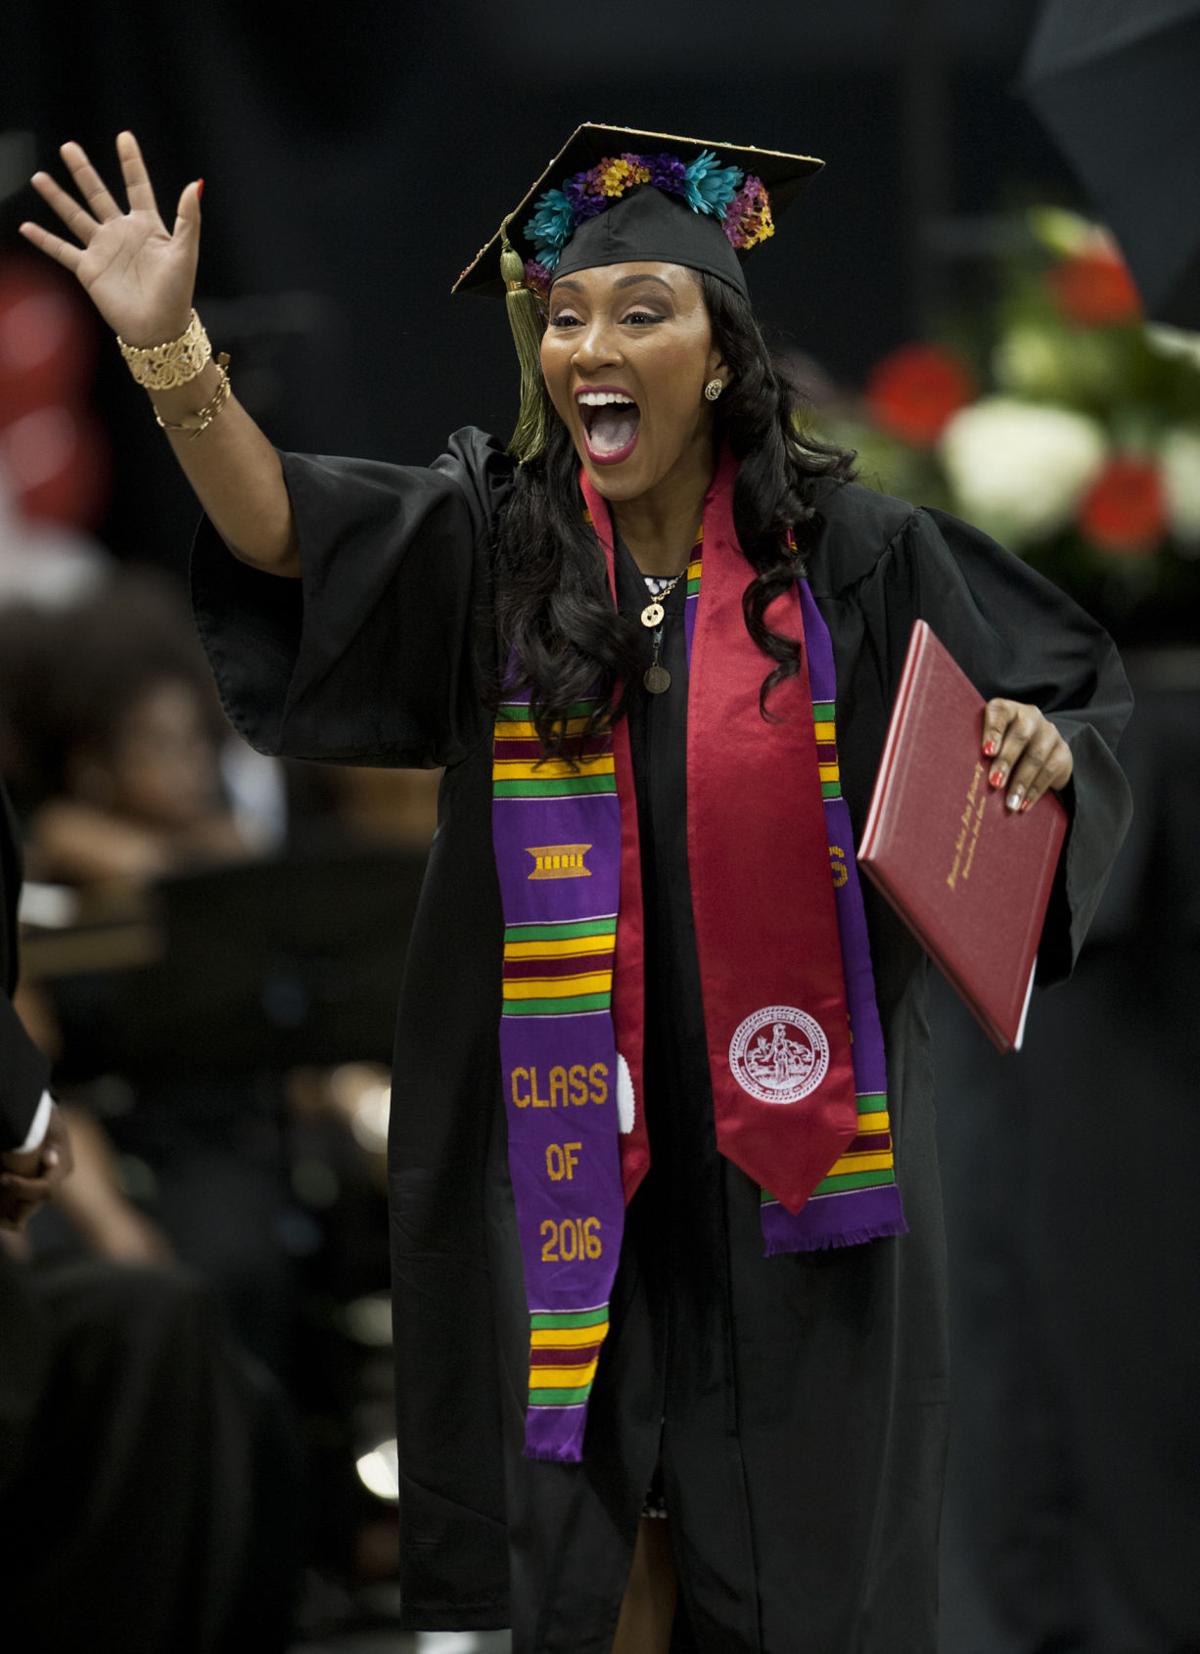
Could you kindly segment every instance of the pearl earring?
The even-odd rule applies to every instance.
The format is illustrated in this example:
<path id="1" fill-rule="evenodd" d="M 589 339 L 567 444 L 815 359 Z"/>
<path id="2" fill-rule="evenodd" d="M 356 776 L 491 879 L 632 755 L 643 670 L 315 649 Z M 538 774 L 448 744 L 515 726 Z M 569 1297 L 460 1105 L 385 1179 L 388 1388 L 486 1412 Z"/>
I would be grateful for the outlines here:
<path id="1" fill-rule="evenodd" d="M 707 400 L 714 403 L 720 396 L 724 388 L 723 383 L 718 379 L 714 378 L 705 385 L 704 390 L 704 395 Z"/>

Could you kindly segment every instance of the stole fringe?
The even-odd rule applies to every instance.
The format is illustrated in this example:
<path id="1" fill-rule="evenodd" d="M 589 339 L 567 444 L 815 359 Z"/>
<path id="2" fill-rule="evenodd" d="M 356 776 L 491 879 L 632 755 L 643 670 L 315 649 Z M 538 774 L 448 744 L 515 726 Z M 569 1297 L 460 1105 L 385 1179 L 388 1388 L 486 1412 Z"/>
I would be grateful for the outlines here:
<path id="1" fill-rule="evenodd" d="M 572 1448 L 565 1447 L 557 1449 L 546 1446 L 533 1448 L 526 1442 L 522 1455 L 525 1459 L 537 1462 L 576 1464 L 581 1462 L 580 1454 Z"/>
<path id="2" fill-rule="evenodd" d="M 907 1225 L 901 1216 L 884 1222 L 815 1238 L 812 1243 L 801 1246 L 787 1246 L 773 1240 L 766 1244 L 764 1256 L 768 1257 L 798 1253 L 816 1252 L 843 1248 L 863 1244 L 878 1239 L 897 1238 L 908 1233 Z"/>

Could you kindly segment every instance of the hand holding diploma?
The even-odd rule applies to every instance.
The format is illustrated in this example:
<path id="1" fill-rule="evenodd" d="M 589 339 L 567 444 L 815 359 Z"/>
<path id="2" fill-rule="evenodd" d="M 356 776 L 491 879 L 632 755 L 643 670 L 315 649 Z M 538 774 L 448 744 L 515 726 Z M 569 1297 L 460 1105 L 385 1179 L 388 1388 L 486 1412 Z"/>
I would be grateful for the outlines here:
<path id="1" fill-rule="evenodd" d="M 1019 1047 L 1044 917 L 1068 821 L 1068 811 L 1057 801 L 1025 820 L 1027 810 L 1048 786 L 1061 791 L 1072 774 L 1073 758 L 1059 731 L 1036 706 L 1000 696 L 985 701 L 923 619 L 914 623 L 858 860 L 1002 1050 Z M 1013 784 L 1003 805 L 997 792 L 1009 775 Z"/>
<path id="2" fill-rule="evenodd" d="M 994 788 L 1003 787 L 1007 776 L 1012 775 L 1012 783 L 1005 802 L 1009 810 L 1027 811 L 1048 787 L 1061 792 L 1072 775 L 1073 759 L 1069 747 L 1059 731 L 1037 707 L 1004 698 L 992 698 L 984 708 L 982 751 L 985 757 L 997 758 L 989 774 L 989 784 Z"/>

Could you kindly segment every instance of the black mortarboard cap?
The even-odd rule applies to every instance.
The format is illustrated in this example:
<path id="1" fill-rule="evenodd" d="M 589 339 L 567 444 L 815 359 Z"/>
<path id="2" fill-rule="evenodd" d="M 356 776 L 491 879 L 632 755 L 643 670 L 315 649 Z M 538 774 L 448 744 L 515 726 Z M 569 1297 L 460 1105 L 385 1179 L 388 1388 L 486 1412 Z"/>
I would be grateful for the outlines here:
<path id="1" fill-rule="evenodd" d="M 523 462 L 541 452 L 546 440 L 548 412 L 539 360 L 542 323 L 536 299 L 556 277 L 576 270 L 633 261 L 662 261 L 709 273 L 746 295 L 742 263 L 750 250 L 774 233 L 774 223 L 823 163 L 819 158 L 623 127 L 584 123 L 578 128 L 454 284 L 453 290 L 504 295 L 521 368 L 521 408 L 509 451 Z"/>
<path id="2" fill-rule="evenodd" d="M 606 161 L 634 155 L 648 159 L 668 155 L 689 168 L 704 154 L 712 154 L 708 180 L 731 168 L 760 181 L 767 194 L 771 218 L 776 222 L 810 178 L 825 165 L 820 158 L 624 127 L 586 123 L 580 125 L 454 284 L 453 291 L 475 291 L 502 296 L 507 289 L 499 264 L 505 234 L 524 264 L 537 256 L 537 241 L 526 230 L 546 192 L 561 192 L 568 181 Z M 635 260 L 661 260 L 709 271 L 746 291 L 739 266 L 753 247 L 735 248 L 724 231 L 720 214 L 693 210 L 684 197 L 656 186 L 653 175 L 647 186 L 627 186 L 613 205 L 570 226 L 554 276 L 575 269 Z M 706 180 L 701 178 L 693 196 L 704 197 Z"/>

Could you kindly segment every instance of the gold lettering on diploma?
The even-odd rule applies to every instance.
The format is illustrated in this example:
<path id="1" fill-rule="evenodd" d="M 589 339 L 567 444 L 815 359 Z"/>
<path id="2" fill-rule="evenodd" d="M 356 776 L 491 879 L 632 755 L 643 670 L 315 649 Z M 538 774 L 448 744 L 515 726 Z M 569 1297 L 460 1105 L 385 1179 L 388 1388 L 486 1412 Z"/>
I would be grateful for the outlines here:
<path id="1" fill-rule="evenodd" d="M 955 838 L 952 865 L 946 877 L 946 883 L 951 890 L 955 890 L 960 878 L 965 882 L 969 877 L 981 828 L 987 800 L 986 788 L 980 789 L 986 767 L 977 759 L 958 822 L 958 831 Z"/>

